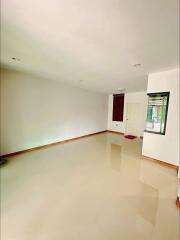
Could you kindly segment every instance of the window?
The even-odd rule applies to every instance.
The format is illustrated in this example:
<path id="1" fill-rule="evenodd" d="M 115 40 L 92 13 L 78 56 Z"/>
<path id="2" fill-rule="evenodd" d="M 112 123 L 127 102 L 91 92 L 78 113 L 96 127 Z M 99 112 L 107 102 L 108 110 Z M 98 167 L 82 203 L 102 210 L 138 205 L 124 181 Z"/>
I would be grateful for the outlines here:
<path id="1" fill-rule="evenodd" d="M 113 100 L 113 121 L 123 121 L 124 105 L 124 94 L 117 94 L 112 97 L 114 97 Z"/>
<path id="2" fill-rule="evenodd" d="M 148 94 L 148 105 L 147 114 L 146 127 L 145 131 L 147 132 L 165 135 L 166 127 L 167 116 L 168 110 L 169 96 L 169 92 L 166 92 L 162 93 L 152 93 Z"/>

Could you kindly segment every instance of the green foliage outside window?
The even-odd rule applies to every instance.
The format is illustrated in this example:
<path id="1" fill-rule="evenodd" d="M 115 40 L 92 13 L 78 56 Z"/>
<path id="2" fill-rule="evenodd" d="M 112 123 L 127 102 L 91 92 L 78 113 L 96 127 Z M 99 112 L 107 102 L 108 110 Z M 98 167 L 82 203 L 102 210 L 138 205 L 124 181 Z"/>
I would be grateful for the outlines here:
<path id="1" fill-rule="evenodd" d="M 168 108 L 169 96 L 169 92 L 164 92 L 166 93 L 156 93 L 148 94 L 148 107 L 147 112 L 146 129 L 145 131 L 153 133 L 164 134 L 165 134 L 167 117 Z"/>

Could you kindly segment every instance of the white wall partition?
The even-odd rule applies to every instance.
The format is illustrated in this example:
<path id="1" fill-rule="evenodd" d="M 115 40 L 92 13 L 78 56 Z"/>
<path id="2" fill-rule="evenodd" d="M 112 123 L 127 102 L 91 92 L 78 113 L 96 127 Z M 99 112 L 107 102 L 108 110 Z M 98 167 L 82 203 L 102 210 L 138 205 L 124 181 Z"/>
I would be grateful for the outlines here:
<path id="1" fill-rule="evenodd" d="M 174 69 L 174 70 L 162 72 L 160 73 L 150 74 L 148 80 L 148 93 L 165 92 L 170 92 L 169 104 L 167 120 L 166 131 L 165 135 L 162 135 L 145 132 L 144 134 L 143 147 L 142 154 L 146 156 L 161 160 L 175 165 L 179 165 L 179 86 L 179 69 Z"/>

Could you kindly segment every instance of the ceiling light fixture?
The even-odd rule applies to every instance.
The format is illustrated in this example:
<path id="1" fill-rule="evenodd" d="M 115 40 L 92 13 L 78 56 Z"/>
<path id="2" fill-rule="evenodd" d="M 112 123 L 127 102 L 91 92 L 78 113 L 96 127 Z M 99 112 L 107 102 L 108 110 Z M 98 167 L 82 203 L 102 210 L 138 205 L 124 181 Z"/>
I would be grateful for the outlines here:
<path id="1" fill-rule="evenodd" d="M 20 58 L 12 57 L 12 60 L 16 61 L 20 61 Z"/>
<path id="2" fill-rule="evenodd" d="M 137 63 L 132 66 L 136 67 L 140 67 L 142 65 L 139 63 Z"/>

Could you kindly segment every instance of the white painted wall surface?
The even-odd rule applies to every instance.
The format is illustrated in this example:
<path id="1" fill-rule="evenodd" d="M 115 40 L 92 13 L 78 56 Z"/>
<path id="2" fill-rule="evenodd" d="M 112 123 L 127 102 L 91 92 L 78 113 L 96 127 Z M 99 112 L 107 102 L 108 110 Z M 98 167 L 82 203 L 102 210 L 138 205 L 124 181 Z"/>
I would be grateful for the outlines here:
<path id="1" fill-rule="evenodd" d="M 179 163 L 179 86 L 179 69 L 174 69 L 174 70 L 162 72 L 160 73 L 150 74 L 148 80 L 148 93 L 163 92 L 170 91 L 169 105 L 168 112 L 166 130 L 166 135 L 161 135 L 149 133 L 144 133 L 143 147 L 142 154 L 171 164 L 178 165 Z"/>
<path id="2" fill-rule="evenodd" d="M 142 115 L 141 120 L 140 129 L 138 129 L 139 134 L 137 135 L 142 136 L 143 136 L 143 132 L 145 127 L 146 116 L 147 108 L 147 93 L 143 91 L 144 92 L 139 92 L 127 93 L 125 94 L 124 105 L 124 115 L 123 122 L 120 122 L 112 121 L 113 105 L 113 95 L 109 95 L 108 115 L 108 130 L 115 131 L 123 133 L 125 133 L 126 127 L 126 123 L 127 105 L 129 103 L 140 103 L 142 107 Z"/>
<path id="3" fill-rule="evenodd" d="M 1 155 L 26 149 L 67 139 L 105 130 L 107 129 L 107 119 L 108 97 L 107 95 L 91 92 L 86 90 L 65 85 L 59 82 L 36 78 L 30 75 L 3 69 L 1 73 L 1 133 L 0 137 L 1 143 Z"/>

